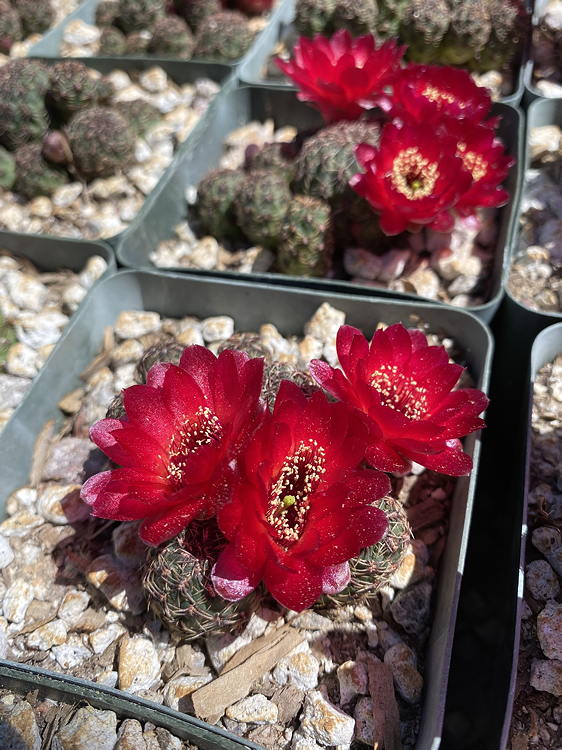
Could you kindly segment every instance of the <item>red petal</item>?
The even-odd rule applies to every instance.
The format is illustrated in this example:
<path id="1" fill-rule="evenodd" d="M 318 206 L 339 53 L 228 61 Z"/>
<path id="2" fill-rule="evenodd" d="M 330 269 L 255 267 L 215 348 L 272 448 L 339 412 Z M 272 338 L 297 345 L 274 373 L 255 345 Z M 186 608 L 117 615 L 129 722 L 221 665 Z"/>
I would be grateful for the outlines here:
<path id="1" fill-rule="evenodd" d="M 220 555 L 211 572 L 211 579 L 216 592 L 220 596 L 229 601 L 237 601 L 242 599 L 254 590 L 260 579 L 259 574 L 247 570 L 240 562 L 236 556 L 232 545 L 227 545 Z"/>
<path id="2" fill-rule="evenodd" d="M 338 565 L 328 566 L 323 569 L 322 574 L 322 590 L 324 594 L 336 594 L 344 590 L 349 583 L 351 579 L 350 567 L 348 562 L 345 562 Z"/>
<path id="3" fill-rule="evenodd" d="M 305 561 L 291 560 L 291 569 L 281 566 L 275 561 L 268 562 L 263 578 L 264 582 L 271 595 L 282 605 L 292 610 L 299 612 L 312 605 L 322 595 L 322 580 L 321 569 L 309 566 Z"/>
<path id="4" fill-rule="evenodd" d="M 172 538 L 182 531 L 201 511 L 205 505 L 205 499 L 200 498 L 199 501 L 186 505 L 176 506 L 144 519 L 139 528 L 139 536 L 148 545 L 156 546 Z"/>

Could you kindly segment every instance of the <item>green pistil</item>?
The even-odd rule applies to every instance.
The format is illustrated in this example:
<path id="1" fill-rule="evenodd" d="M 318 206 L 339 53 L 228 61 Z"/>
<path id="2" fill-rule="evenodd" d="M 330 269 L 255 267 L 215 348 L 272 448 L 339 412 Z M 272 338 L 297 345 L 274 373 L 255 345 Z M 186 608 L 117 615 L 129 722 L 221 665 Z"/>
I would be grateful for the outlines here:
<path id="1" fill-rule="evenodd" d="M 296 497 L 293 495 L 285 495 L 281 501 L 281 503 L 284 509 L 287 509 L 292 506 L 296 504 Z"/>

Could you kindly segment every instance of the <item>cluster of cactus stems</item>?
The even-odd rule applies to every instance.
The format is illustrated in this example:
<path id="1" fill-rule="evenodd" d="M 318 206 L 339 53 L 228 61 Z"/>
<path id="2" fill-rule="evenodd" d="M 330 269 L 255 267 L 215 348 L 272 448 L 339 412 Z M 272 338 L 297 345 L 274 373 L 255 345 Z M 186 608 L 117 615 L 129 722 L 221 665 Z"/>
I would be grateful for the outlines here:
<path id="1" fill-rule="evenodd" d="M 196 58 L 228 62 L 237 60 L 245 54 L 254 39 L 254 32 L 250 23 L 250 17 L 271 11 L 273 0 L 237 0 L 231 3 L 224 3 L 219 0 L 173 0 L 172 4 L 163 0 L 102 0 L 96 10 L 96 23 L 102 29 L 99 54 L 106 56 L 137 55 L 144 54 L 185 59 Z"/>
<path id="2" fill-rule="evenodd" d="M 0 53 L 8 54 L 15 43 L 23 40 L 32 35 L 44 33 L 52 24 L 55 19 L 55 13 L 50 0 L 0 0 Z"/>
<path id="3" fill-rule="evenodd" d="M 90 180 L 115 174 L 133 163 L 135 140 L 156 124 L 160 116 L 155 107 L 141 99 L 110 105 L 114 92 L 112 84 L 105 78 L 94 77 L 90 68 L 77 61 L 62 61 L 49 66 L 35 60 L 14 60 L 0 68 L 0 189 L 13 190 L 28 199 L 50 195 L 57 189 L 73 179 Z"/>
<path id="4" fill-rule="evenodd" d="M 355 37 L 370 32 L 378 38 L 398 37 L 408 45 L 408 56 L 411 61 L 465 67 L 480 73 L 508 68 L 524 40 L 529 15 L 522 0 L 296 0 L 295 26 L 298 33 L 310 37 L 317 34 L 330 35 L 340 29 L 348 29 Z"/>
<path id="5" fill-rule="evenodd" d="M 149 546 L 143 572 L 143 585 L 149 606 L 167 627 L 187 638 L 240 630 L 263 602 L 300 611 L 307 607 L 323 612 L 348 604 L 369 603 L 400 567 L 412 536 L 403 504 L 391 495 L 391 483 L 384 472 L 406 473 L 414 459 L 455 477 L 470 472 L 472 461 L 456 438 L 485 425 L 477 415 L 486 408 L 487 398 L 475 389 L 450 391 L 464 369 L 451 363 L 443 347 L 429 347 L 424 335 L 397 324 L 375 333 L 370 344 L 359 330 L 343 325 L 337 336 L 337 350 L 343 372 L 315 359 L 305 371 L 275 357 L 265 341 L 254 333 L 237 333 L 221 343 L 215 356 L 201 346 L 181 347 L 171 334 L 164 336 L 143 353 L 134 373 L 138 384 L 120 393 L 109 407 L 106 418 L 92 426 L 91 437 L 114 463 L 127 465 L 91 477 L 82 488 L 82 496 L 97 517 L 141 520 L 139 534 Z M 432 380 L 420 401 L 420 378 L 430 358 Z M 423 453 L 417 436 L 422 423 L 434 434 Z M 367 402 L 358 407 L 358 392 L 380 404 L 375 418 Z M 399 438 L 395 434 L 397 416 L 405 421 Z M 427 411 L 427 397 L 434 403 L 435 417 Z M 143 415 L 150 402 L 150 425 Z M 151 496 L 150 487 L 158 487 L 158 497 Z M 150 457 L 152 441 L 158 456 Z"/>

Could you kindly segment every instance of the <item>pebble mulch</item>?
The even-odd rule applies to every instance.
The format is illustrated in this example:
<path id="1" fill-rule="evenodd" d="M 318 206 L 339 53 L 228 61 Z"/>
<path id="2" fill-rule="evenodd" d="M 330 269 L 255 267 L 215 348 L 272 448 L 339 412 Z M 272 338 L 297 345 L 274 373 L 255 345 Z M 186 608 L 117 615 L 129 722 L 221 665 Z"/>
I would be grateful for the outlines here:
<path id="1" fill-rule="evenodd" d="M 562 48 L 562 2 L 558 0 L 550 0 L 542 5 L 541 12 L 538 24 L 533 30 L 531 57 L 534 63 L 532 76 L 533 84 L 541 96 L 553 98 L 562 96 L 562 71 L 560 67 L 560 56 Z"/>
<path id="2" fill-rule="evenodd" d="M 96 280 L 105 272 L 108 263 L 100 256 L 92 256 L 80 273 L 64 270 L 42 273 L 28 260 L 6 254 L 0 249 L 0 431 L 23 398 L 29 387 L 59 339 L 71 316 Z"/>
<path id="3" fill-rule="evenodd" d="M 528 524 L 528 541 L 519 661 L 514 712 L 512 721 L 510 750 L 558 750 L 562 745 L 562 597 L 561 593 L 562 559 L 562 355 L 558 355 L 554 361 L 546 365 L 539 371 L 534 384 L 532 423 Z"/>
<path id="4" fill-rule="evenodd" d="M 46 457 L 42 466 L 36 463 L 36 481 L 17 490 L 6 502 L 7 519 L 0 525 L 0 656 L 113 686 L 192 714 L 192 693 L 214 680 L 223 666 L 238 650 L 287 623 L 291 634 L 297 628 L 301 643 L 255 681 L 248 696 L 228 706 L 218 725 L 274 750 L 315 750 L 334 745 L 344 750 L 372 747 L 375 738 L 373 677 L 385 670 L 390 682 L 390 699 L 399 717 L 403 748 L 414 748 L 421 714 L 425 649 L 432 619 L 434 588 L 447 536 L 448 516 L 455 480 L 423 469 L 394 481 L 394 491 L 406 508 L 414 536 L 400 568 L 371 606 L 340 607 L 328 616 L 310 611 L 282 614 L 265 606 L 254 613 L 243 632 L 203 637 L 189 644 L 166 629 L 146 609 L 139 574 L 146 553 L 133 523 L 117 523 L 91 519 L 78 494 L 84 478 L 105 468 L 105 459 L 88 439 L 88 427 L 103 416 L 116 393 L 135 382 L 135 368 L 143 351 L 165 336 L 184 345 L 203 344 L 214 351 L 235 332 L 235 321 L 229 317 L 167 319 L 155 312 L 124 311 L 106 333 L 103 349 L 83 374 L 83 385 L 62 399 L 59 406 L 65 418 L 57 434 L 43 432 L 35 453 Z M 346 315 L 324 303 L 306 325 L 302 336 L 285 338 L 271 323 L 260 326 L 261 343 L 278 359 L 304 368 L 312 358 L 322 357 L 336 364 L 335 336 Z M 430 343 L 443 343 L 456 361 L 463 361 L 452 340 L 430 335 Z M 88 750 L 93 746 L 73 743 L 72 748 Z M 110 718 L 112 738 L 116 719 Z"/>
<path id="5" fill-rule="evenodd" d="M 556 125 L 547 125 L 532 129 L 529 142 L 531 163 L 527 173 L 521 209 L 519 242 L 516 247 L 508 283 L 509 292 L 520 302 L 532 310 L 551 312 L 562 312 L 562 191 L 560 185 L 562 174 L 562 130 Z"/>

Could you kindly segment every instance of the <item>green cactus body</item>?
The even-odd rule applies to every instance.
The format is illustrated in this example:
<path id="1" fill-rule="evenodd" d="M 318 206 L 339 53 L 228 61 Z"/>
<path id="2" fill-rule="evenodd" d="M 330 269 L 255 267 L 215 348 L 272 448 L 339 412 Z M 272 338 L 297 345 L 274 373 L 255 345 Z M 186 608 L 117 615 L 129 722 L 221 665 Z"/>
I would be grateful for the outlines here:
<path id="1" fill-rule="evenodd" d="M 133 158 L 135 138 L 134 133 L 128 122 L 121 114 L 108 108 L 99 107 L 85 110 L 74 117 L 67 130 L 67 135 L 77 170 L 86 179 L 111 176 L 131 163 Z"/>
<path id="2" fill-rule="evenodd" d="M 291 202 L 283 223 L 277 248 L 277 268 L 283 273 L 299 276 L 324 276 L 329 269 L 334 246 L 331 215 L 331 207 L 324 201 L 308 196 L 296 195 Z"/>
<path id="3" fill-rule="evenodd" d="M 298 33 L 303 36 L 312 37 L 318 34 L 330 34 L 333 29 L 332 19 L 336 4 L 336 0 L 297 0 L 295 11 L 295 17 L 294 24 Z"/>
<path id="4" fill-rule="evenodd" d="M 286 155 L 287 143 L 272 143 L 264 145 L 261 149 L 251 160 L 249 166 L 251 170 L 274 170 L 281 174 L 290 182 L 294 179 L 296 172 L 296 160 Z"/>
<path id="5" fill-rule="evenodd" d="M 14 186 L 16 175 L 16 169 L 15 160 L 12 154 L 2 147 L 0 145 L 0 189 L 9 190 Z"/>
<path id="6" fill-rule="evenodd" d="M 142 136 L 155 125 L 159 123 L 161 119 L 161 115 L 158 109 L 144 99 L 137 99 L 129 101 L 119 102 L 115 104 L 114 109 L 126 119 L 132 129 L 138 137 Z"/>
<path id="7" fill-rule="evenodd" d="M 25 36 L 44 33 L 51 26 L 55 19 L 55 14 L 52 6 L 50 0 L 15 0 L 14 4 L 19 14 L 23 30 Z"/>
<path id="8" fill-rule="evenodd" d="M 378 13 L 376 35 L 381 38 L 398 37 L 400 26 L 408 10 L 411 0 L 378 0 Z"/>
<path id="9" fill-rule="evenodd" d="M 10 4 L 7 0 L 0 0 L 0 53 L 4 54 L 8 54 L 14 42 L 22 41 L 23 33 L 20 17 L 16 9 L 12 8 Z"/>
<path id="10" fill-rule="evenodd" d="M 48 127 L 48 118 L 44 100 L 43 82 L 44 66 L 32 60 L 13 60 L 0 68 L 0 143 L 12 151 L 25 143 L 41 139 Z"/>
<path id="11" fill-rule="evenodd" d="M 474 60 L 470 62 L 470 68 L 478 72 L 483 72 L 494 69 L 500 70 L 510 63 L 516 53 L 517 49 L 522 43 L 525 37 L 525 23 L 527 12 L 518 0 L 489 0 L 489 8 L 492 32 L 490 41 L 476 56 Z"/>
<path id="12" fill-rule="evenodd" d="M 168 16 L 157 21 L 152 28 L 152 37 L 148 50 L 151 54 L 163 56 L 177 57 L 185 59 L 189 59 L 193 53 L 195 42 L 192 34 L 185 21 L 176 16 Z"/>
<path id="13" fill-rule="evenodd" d="M 271 359 L 270 351 L 263 345 L 260 335 L 253 333 L 236 333 L 221 343 L 218 349 L 219 353 L 228 349 L 232 349 L 244 352 L 251 358 L 264 358 L 267 364 Z"/>
<path id="14" fill-rule="evenodd" d="M 235 11 L 226 11 L 209 16 L 201 23 L 197 32 L 194 57 L 219 61 L 232 62 L 238 60 L 247 52 L 251 45 L 255 35 L 245 16 Z"/>
<path id="15" fill-rule="evenodd" d="M 331 21 L 333 30 L 346 29 L 354 36 L 358 36 L 375 32 L 378 12 L 378 9 L 376 0 L 336 0 L 334 10 Z"/>
<path id="16" fill-rule="evenodd" d="M 0 312 L 0 368 L 2 368 L 6 362 L 9 349 L 17 340 L 16 332 L 13 326 L 5 320 L 4 316 Z"/>
<path id="17" fill-rule="evenodd" d="M 140 32 L 134 32 L 126 36 L 126 55 L 144 55 L 148 50 L 151 38 L 150 32 L 142 31 Z"/>
<path id="18" fill-rule="evenodd" d="M 350 566 L 351 580 L 347 587 L 340 593 L 332 595 L 324 595 L 312 608 L 319 611 L 350 604 L 368 603 L 383 586 L 387 585 L 403 560 L 412 537 L 405 510 L 399 500 L 387 495 L 373 504 L 386 514 L 388 522 L 388 528 L 383 538 L 377 544 L 363 550 L 360 555 L 349 561 Z"/>
<path id="19" fill-rule="evenodd" d="M 57 189 L 68 182 L 68 174 L 64 171 L 47 162 L 42 155 L 42 144 L 32 143 L 20 147 L 15 153 L 16 177 L 14 190 L 29 200 L 39 196 L 49 196 Z"/>
<path id="20" fill-rule="evenodd" d="M 339 200 L 346 192 L 350 178 L 360 170 L 355 157 L 355 147 L 360 143 L 367 143 L 373 146 L 378 144 L 380 129 L 376 123 L 358 121 L 356 122 L 341 122 L 322 129 L 304 143 L 297 161 L 297 172 L 295 183 L 297 192 L 331 202 Z"/>
<path id="21" fill-rule="evenodd" d="M 203 226 L 204 230 L 219 240 L 230 239 L 236 239 L 240 234 L 236 222 L 234 203 L 242 186 L 246 180 L 246 174 L 240 170 L 223 169 L 211 172 L 199 183 L 198 190 L 197 212 Z"/>
<path id="22" fill-rule="evenodd" d="M 115 0 L 102 0 L 96 8 L 95 17 L 95 23 L 97 26 L 102 28 L 111 26 L 118 14 L 118 2 Z"/>
<path id="23" fill-rule="evenodd" d="M 312 379 L 308 372 L 300 370 L 288 362 L 284 362 L 277 360 L 266 364 L 262 389 L 262 397 L 266 402 L 271 410 L 272 409 L 282 381 L 287 380 L 294 383 L 304 392 L 307 397 L 320 390 L 316 384 Z"/>
<path id="24" fill-rule="evenodd" d="M 115 95 L 115 89 L 110 79 L 102 76 L 102 77 L 96 80 L 96 101 L 98 105 L 109 104 Z"/>
<path id="25" fill-rule="evenodd" d="M 171 338 L 169 339 L 164 339 L 148 348 L 143 354 L 137 365 L 135 373 L 135 379 L 140 383 L 146 383 L 147 374 L 153 365 L 160 363 L 167 363 L 178 364 L 185 347 L 184 347 Z"/>
<path id="26" fill-rule="evenodd" d="M 126 34 L 136 31 L 145 30 L 150 30 L 156 22 L 165 15 L 165 4 L 163 0 L 118 0 L 118 10 L 115 20 L 116 25 Z"/>
<path id="27" fill-rule="evenodd" d="M 67 119 L 77 112 L 90 106 L 96 101 L 98 93 L 98 85 L 96 79 L 91 74 L 87 66 L 77 61 L 64 61 L 53 64 L 50 73 L 50 87 L 48 93 L 48 98 L 61 116 Z"/>
<path id="28" fill-rule="evenodd" d="M 206 634 L 216 634 L 226 631 L 230 633 L 241 630 L 260 601 L 260 594 L 254 593 L 237 602 L 226 601 L 215 593 L 211 580 L 211 570 L 226 542 L 214 518 L 206 521 L 193 521 L 186 530 L 170 541 L 158 548 L 149 550 L 143 578 L 143 585 L 149 606 L 168 628 L 181 632 L 186 638 L 191 640 Z"/>
<path id="29" fill-rule="evenodd" d="M 104 56 L 120 56 L 125 54 L 127 45 L 125 35 L 117 28 L 113 26 L 110 26 L 103 28 L 99 42 L 99 55 Z"/>
<path id="30" fill-rule="evenodd" d="M 222 11 L 222 6 L 219 0 L 175 0 L 174 4 L 176 11 L 188 24 L 193 31 L 197 32 L 202 23 L 209 17 Z"/>
<path id="31" fill-rule="evenodd" d="M 254 171 L 249 175 L 241 186 L 239 193 L 235 201 L 237 224 L 247 238 L 256 245 L 266 247 L 276 247 L 283 222 L 292 196 L 288 184 L 284 177 L 275 171 Z"/>

